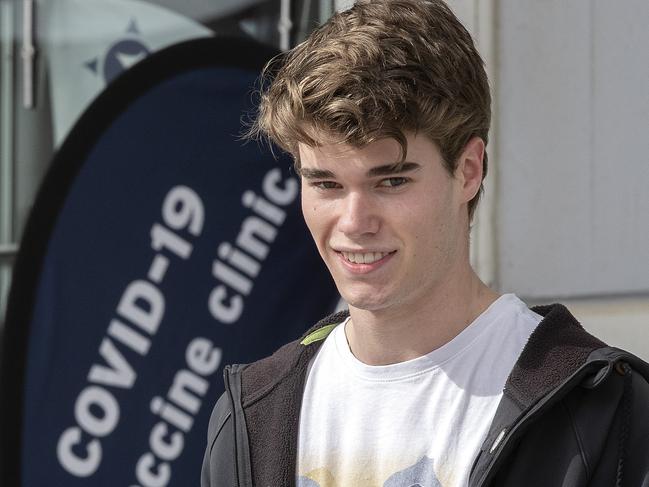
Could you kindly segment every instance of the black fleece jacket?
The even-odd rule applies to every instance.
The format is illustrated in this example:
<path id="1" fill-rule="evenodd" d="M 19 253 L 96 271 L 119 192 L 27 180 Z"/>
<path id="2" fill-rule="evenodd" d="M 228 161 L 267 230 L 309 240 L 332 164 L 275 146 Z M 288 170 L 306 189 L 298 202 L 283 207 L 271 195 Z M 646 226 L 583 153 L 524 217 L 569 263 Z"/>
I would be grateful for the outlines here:
<path id="1" fill-rule="evenodd" d="M 469 487 L 582 487 L 649 487 L 649 365 L 628 352 L 608 346 L 585 331 L 563 305 L 557 305 L 532 308 L 544 317 L 530 338 L 508 378 L 501 401 L 485 441 L 471 471 Z M 226 391 L 216 404 L 210 422 L 201 483 L 202 487 L 282 487 L 295 486 L 297 436 L 303 388 L 309 362 L 330 330 L 346 317 L 346 313 L 338 313 L 323 320 L 306 333 L 303 339 L 287 344 L 270 357 L 249 365 L 227 367 L 225 373 Z"/>

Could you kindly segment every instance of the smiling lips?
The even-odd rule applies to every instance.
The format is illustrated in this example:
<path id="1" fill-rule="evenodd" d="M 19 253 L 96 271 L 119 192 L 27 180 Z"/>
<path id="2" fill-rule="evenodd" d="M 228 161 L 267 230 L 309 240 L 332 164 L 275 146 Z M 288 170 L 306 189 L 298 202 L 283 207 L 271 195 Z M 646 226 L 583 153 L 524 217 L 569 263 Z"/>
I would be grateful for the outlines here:
<path id="1" fill-rule="evenodd" d="M 395 252 L 355 252 L 337 251 L 338 254 L 347 268 L 355 272 L 360 272 L 364 273 L 372 271 L 380 266 L 390 258 Z"/>
<path id="2" fill-rule="evenodd" d="M 361 264 L 371 264 L 381 259 L 390 253 L 388 252 L 378 252 L 358 253 L 354 253 L 346 252 L 342 251 L 341 253 L 346 260 L 352 263 Z"/>

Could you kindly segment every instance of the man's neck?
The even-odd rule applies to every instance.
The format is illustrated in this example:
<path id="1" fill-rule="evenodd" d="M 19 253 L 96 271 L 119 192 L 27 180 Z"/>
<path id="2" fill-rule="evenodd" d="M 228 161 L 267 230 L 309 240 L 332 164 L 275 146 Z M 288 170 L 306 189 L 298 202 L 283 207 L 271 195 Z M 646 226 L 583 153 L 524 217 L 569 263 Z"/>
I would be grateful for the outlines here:
<path id="1" fill-rule="evenodd" d="M 362 362 L 369 365 L 387 365 L 401 362 L 422 356 L 446 344 L 468 326 L 498 298 L 498 294 L 482 283 L 476 274 L 471 270 L 465 279 L 459 279 L 448 288 L 440 291 L 418 306 L 411 306 L 410 309 L 370 311 L 350 307 L 350 320 L 345 331 L 352 353 Z"/>

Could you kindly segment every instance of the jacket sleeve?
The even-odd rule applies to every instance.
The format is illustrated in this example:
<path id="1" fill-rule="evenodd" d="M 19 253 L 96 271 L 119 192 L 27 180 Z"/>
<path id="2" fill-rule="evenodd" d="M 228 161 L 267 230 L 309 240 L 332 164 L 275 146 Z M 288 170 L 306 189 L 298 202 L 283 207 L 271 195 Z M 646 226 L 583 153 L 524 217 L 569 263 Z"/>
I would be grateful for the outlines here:
<path id="1" fill-rule="evenodd" d="M 219 399 L 213 409 L 209 423 L 207 438 L 207 445 L 203 461 L 201 476 L 201 487 L 237 486 L 236 473 L 235 440 L 230 400 L 226 392 Z"/>

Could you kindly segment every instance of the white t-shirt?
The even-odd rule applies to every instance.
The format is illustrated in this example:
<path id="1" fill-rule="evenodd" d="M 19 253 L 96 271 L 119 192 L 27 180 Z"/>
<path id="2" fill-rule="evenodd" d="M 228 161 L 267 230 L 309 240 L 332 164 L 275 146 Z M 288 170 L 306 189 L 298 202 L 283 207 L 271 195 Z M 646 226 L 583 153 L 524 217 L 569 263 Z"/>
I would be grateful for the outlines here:
<path id="1" fill-rule="evenodd" d="M 507 378 L 529 337 L 541 319 L 512 293 L 500 297 L 472 323 L 451 341 L 426 355 L 405 362 L 384 366 L 368 366 L 354 357 L 345 336 L 344 323 L 336 327 L 326 339 L 311 363 L 305 386 L 299 426 L 297 473 L 297 487 L 463 487 L 467 485 L 471 467 L 491 424 Z"/>

